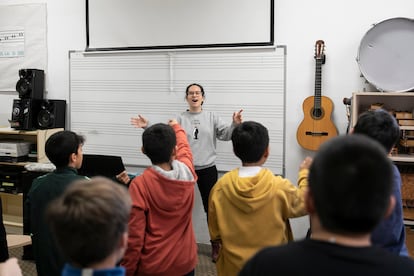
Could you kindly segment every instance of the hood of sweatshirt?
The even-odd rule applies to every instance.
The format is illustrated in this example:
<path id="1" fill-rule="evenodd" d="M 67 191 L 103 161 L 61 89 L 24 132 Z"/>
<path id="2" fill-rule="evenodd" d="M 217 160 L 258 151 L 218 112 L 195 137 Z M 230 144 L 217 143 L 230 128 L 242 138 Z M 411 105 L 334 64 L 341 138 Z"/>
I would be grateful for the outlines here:
<path id="1" fill-rule="evenodd" d="M 173 170 L 167 171 L 158 166 L 152 166 L 152 168 L 164 176 L 173 180 L 183 180 L 190 181 L 194 180 L 194 177 L 190 169 L 183 163 L 177 160 L 173 160 L 171 165 L 172 169 Z"/>
<path id="2" fill-rule="evenodd" d="M 232 171 L 223 176 L 223 183 L 229 183 L 222 185 L 223 193 L 234 205 L 242 211 L 248 213 L 252 212 L 253 210 L 261 208 L 265 204 L 269 202 L 267 199 L 276 196 L 277 190 L 274 188 L 280 180 L 276 181 L 277 178 L 269 169 L 263 168 L 255 176 L 247 177 L 239 177 L 238 173 L 238 169 Z"/>
<path id="3" fill-rule="evenodd" d="M 149 168 L 141 175 L 145 184 L 145 189 L 149 189 L 152 191 L 148 191 L 149 198 L 147 199 L 152 202 L 149 204 L 160 211 L 164 211 L 168 212 L 178 210 L 182 210 L 183 206 L 188 206 L 190 204 L 192 209 L 194 197 L 194 189 L 195 179 L 190 169 L 183 163 L 175 159 L 172 163 L 172 170 L 166 171 L 156 165 Z"/>

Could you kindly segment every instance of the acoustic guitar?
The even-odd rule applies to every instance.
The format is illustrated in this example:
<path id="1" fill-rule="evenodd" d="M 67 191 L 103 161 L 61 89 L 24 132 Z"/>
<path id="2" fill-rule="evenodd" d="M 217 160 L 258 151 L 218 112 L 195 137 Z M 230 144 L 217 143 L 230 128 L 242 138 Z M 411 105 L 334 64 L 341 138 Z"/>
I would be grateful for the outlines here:
<path id="1" fill-rule="evenodd" d="M 297 141 L 303 148 L 314 151 L 318 150 L 320 145 L 327 140 L 338 135 L 337 129 L 331 119 L 333 108 L 333 103 L 330 98 L 321 95 L 321 86 L 322 64 L 325 64 L 324 44 L 324 40 L 317 40 L 315 46 L 315 58 L 316 62 L 315 79 L 315 89 L 314 96 L 309 97 L 304 100 L 303 105 L 304 118 L 297 130 Z"/>

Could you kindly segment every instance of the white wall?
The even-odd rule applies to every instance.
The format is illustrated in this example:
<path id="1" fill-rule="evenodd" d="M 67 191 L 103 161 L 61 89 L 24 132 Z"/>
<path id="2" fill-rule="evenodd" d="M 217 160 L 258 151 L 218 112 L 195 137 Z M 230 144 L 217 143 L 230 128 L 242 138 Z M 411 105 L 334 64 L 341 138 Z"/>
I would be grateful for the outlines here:
<path id="1" fill-rule="evenodd" d="M 388 0 L 342 1 L 316 0 L 312 1 L 294 0 L 275 0 L 275 39 L 277 44 L 287 45 L 286 132 L 286 176 L 292 180 L 296 179 L 297 169 L 302 159 L 307 155 L 313 155 L 314 153 L 302 149 L 298 144 L 296 138 L 296 130 L 303 117 L 302 105 L 303 99 L 314 94 L 314 86 L 315 62 L 313 57 L 315 41 L 322 38 L 325 42 L 326 63 L 322 68 L 322 94 L 331 98 L 334 103 L 333 119 L 341 135 L 346 132 L 347 122 L 345 107 L 342 102 L 343 98 L 352 96 L 352 92 L 367 90 L 372 90 L 371 86 L 365 83 L 365 79 L 361 78 L 359 68 L 356 59 L 360 42 L 364 35 L 374 24 L 393 17 L 404 17 L 413 18 L 414 1 L 406 0 L 386 1 Z M 307 219 L 295 219 L 293 223 L 296 238 L 305 235 L 304 228 L 308 226 Z"/>
<path id="2" fill-rule="evenodd" d="M 323 39 L 326 45 L 325 52 L 327 60 L 322 72 L 322 94 L 331 98 L 335 106 L 333 119 L 340 133 L 345 133 L 347 122 L 345 108 L 341 99 L 352 96 L 352 92 L 373 89 L 361 78 L 356 59 L 359 43 L 366 32 L 371 28 L 372 24 L 394 17 L 411 17 L 414 9 L 414 1 L 408 0 L 372 0 L 358 1 L 354 0 L 342 1 L 316 0 L 312 1 L 298 0 L 275 0 L 275 35 L 276 45 L 287 45 L 286 130 L 286 176 L 295 182 L 297 175 L 297 168 L 302 159 L 307 155 L 313 155 L 313 152 L 302 150 L 296 141 L 296 129 L 303 118 L 302 103 L 304 99 L 314 94 L 314 45 L 316 40 Z M 68 50 L 83 50 L 86 46 L 85 23 L 85 5 L 84 0 L 54 0 L 36 1 L 0 0 L 0 4 L 12 4 L 42 2 L 47 2 L 48 20 L 48 64 L 47 87 L 49 98 L 69 98 Z M 0 94 L 0 125 L 8 125 L 7 120 L 10 116 L 12 100 L 18 93 Z M 293 224 L 295 237 L 299 238 L 304 235 L 308 226 L 307 218 L 293 220 Z M 196 221 L 199 241 L 209 241 L 203 229 L 204 217 Z M 201 204 L 198 198 L 195 213 L 197 217 L 202 217 Z"/>
<path id="3" fill-rule="evenodd" d="M 85 49 L 86 45 L 85 0 L 70 0 L 72 1 L 56 0 L 0 0 L 0 5 L 12 5 L 28 3 L 47 3 L 48 37 L 48 68 L 46 71 L 46 97 L 53 99 L 69 99 L 69 69 L 68 50 L 80 50 Z M 9 126 L 8 120 L 11 116 L 12 105 L 13 99 L 18 98 L 18 93 L 8 92 L 0 92 L 0 126 Z M 18 74 L 16 71 L 16 83 L 18 80 Z"/>

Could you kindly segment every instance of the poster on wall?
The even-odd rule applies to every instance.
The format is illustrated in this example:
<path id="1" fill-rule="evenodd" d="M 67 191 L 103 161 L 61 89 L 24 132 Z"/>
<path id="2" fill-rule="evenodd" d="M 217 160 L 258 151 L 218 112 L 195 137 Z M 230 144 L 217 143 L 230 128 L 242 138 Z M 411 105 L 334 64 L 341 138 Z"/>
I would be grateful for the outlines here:
<path id="1" fill-rule="evenodd" d="M 46 71 L 47 63 L 47 26 L 46 3 L 40 3 L 38 4 L 2 5 L 0 9 L 0 92 L 5 92 L 16 91 L 16 84 L 19 78 L 18 73 L 19 69 L 28 68 L 42 69 Z"/>
<path id="2" fill-rule="evenodd" d="M 11 27 L 9 28 L 0 29 L 0 58 L 19 57 L 24 57 L 24 28 L 20 27 Z"/>

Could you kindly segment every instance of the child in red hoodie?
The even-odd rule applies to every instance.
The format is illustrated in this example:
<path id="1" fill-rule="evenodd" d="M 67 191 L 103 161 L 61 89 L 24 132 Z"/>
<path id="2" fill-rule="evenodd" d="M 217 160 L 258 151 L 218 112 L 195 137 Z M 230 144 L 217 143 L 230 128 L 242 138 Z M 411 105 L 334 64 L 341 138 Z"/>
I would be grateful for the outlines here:
<path id="1" fill-rule="evenodd" d="M 129 191 L 132 199 L 132 209 L 128 227 L 129 231 L 128 246 L 121 265 L 125 266 L 128 276 L 137 275 L 167 275 L 172 276 L 193 275 L 197 260 L 197 248 L 192 221 L 192 211 L 194 203 L 194 188 L 197 178 L 194 170 L 192 154 L 184 131 L 176 120 L 170 120 L 168 124 L 155 124 L 145 130 L 142 136 L 142 152 L 150 158 L 152 165 L 141 174 L 133 179 L 129 187 Z"/>

